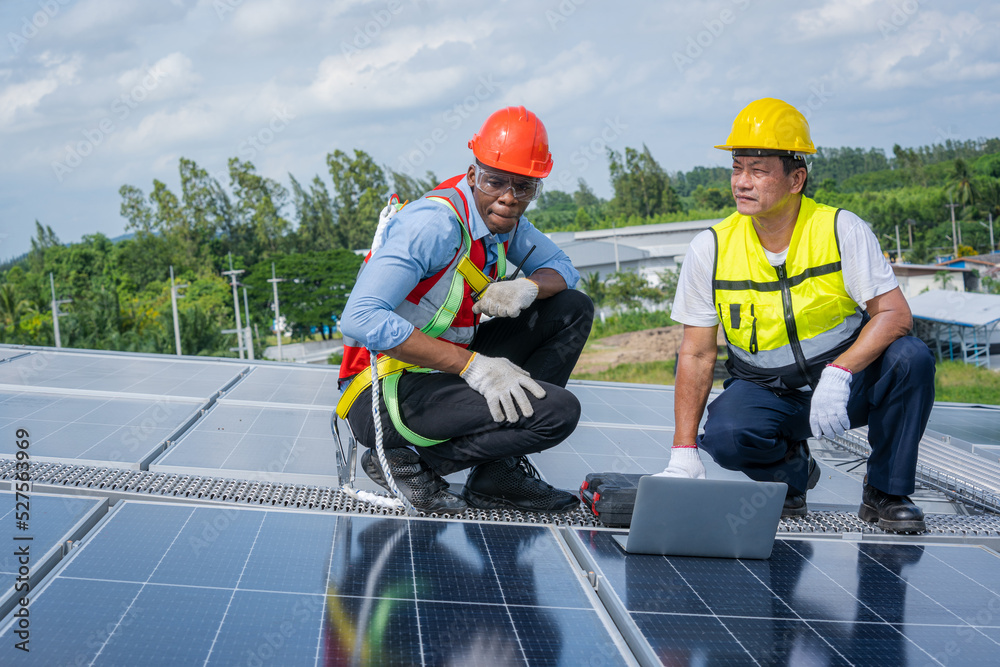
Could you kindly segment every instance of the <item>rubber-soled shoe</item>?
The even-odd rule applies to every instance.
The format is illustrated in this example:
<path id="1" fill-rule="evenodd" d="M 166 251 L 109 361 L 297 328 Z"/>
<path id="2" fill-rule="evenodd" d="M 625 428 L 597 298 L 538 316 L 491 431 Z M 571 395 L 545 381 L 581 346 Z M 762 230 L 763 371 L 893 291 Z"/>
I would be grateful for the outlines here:
<path id="1" fill-rule="evenodd" d="M 396 485 L 416 509 L 429 513 L 451 514 L 464 512 L 469 506 L 462 497 L 450 491 L 448 483 L 422 461 L 417 453 L 407 448 L 393 448 L 385 451 L 386 459 Z M 361 465 L 368 477 L 385 489 L 390 490 L 378 460 L 371 449 L 366 449 L 361 455 Z"/>
<path id="2" fill-rule="evenodd" d="M 564 512 L 576 508 L 580 501 L 576 495 L 556 488 L 543 481 L 535 468 L 526 457 L 508 457 L 499 460 L 481 464 L 473 468 L 468 477 L 463 494 L 470 506 L 483 509 L 512 509 L 537 512 Z"/>
<path id="3" fill-rule="evenodd" d="M 816 486 L 820 477 L 820 467 L 816 461 L 808 451 L 807 448 L 808 465 L 809 475 L 807 485 L 807 489 L 810 490 Z"/>
<path id="4" fill-rule="evenodd" d="M 926 531 L 923 511 L 912 502 L 909 497 L 885 493 L 869 485 L 866 477 L 863 489 L 862 503 L 859 508 L 859 517 L 866 522 L 873 523 L 877 522 L 878 527 L 887 531 L 899 533 L 916 533 Z"/>
<path id="5" fill-rule="evenodd" d="M 799 494 L 793 494 L 789 493 L 785 498 L 781 514 L 781 517 L 804 516 L 808 513 L 805 493 Z"/>

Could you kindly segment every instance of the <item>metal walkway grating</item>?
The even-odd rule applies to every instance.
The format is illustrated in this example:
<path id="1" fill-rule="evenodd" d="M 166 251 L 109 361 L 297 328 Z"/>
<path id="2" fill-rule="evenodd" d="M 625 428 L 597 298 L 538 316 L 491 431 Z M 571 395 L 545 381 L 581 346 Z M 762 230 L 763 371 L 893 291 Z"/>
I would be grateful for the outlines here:
<path id="1" fill-rule="evenodd" d="M 165 499 L 195 502 L 229 503 L 237 505 L 282 507 L 368 515 L 405 516 L 404 510 L 390 510 L 356 500 L 337 488 L 284 484 L 261 481 L 239 480 L 55 463 L 42 463 L 31 466 L 32 484 L 78 490 L 83 489 L 115 496 L 142 499 Z M 887 534 L 876 526 L 862 521 L 851 511 L 812 511 L 807 516 L 781 519 L 778 530 L 779 534 L 798 535 Z M 450 518 L 468 521 L 543 524 L 604 529 L 595 518 L 581 508 L 570 512 L 555 514 L 494 510 L 470 510 Z M 986 538 L 1000 538 L 1000 515 L 988 513 L 977 515 L 950 515 L 934 514 L 927 517 L 928 535 Z M 0 459 L 0 480 L 13 481 L 16 469 L 14 459 Z"/>
<path id="2" fill-rule="evenodd" d="M 925 434 L 920 443 L 916 475 L 918 481 L 962 502 L 1000 513 L 1000 465 L 950 443 L 948 436 L 936 437 Z M 867 438 L 868 430 L 866 426 L 847 432 L 831 441 L 858 456 L 867 459 L 871 451 Z"/>

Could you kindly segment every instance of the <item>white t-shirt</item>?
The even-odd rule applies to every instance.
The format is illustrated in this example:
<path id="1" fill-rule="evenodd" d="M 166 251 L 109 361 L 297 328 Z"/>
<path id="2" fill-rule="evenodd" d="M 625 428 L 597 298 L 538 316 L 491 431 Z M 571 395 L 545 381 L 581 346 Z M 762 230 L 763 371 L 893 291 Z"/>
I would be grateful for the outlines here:
<path id="1" fill-rule="evenodd" d="M 868 300 L 899 287 L 890 265 L 883 255 L 877 239 L 866 223 L 855 214 L 842 209 L 837 218 L 837 230 L 840 241 L 842 269 L 847 294 L 863 308 Z M 691 326 L 710 327 L 719 324 L 718 314 L 714 305 L 712 284 L 715 249 L 714 234 L 706 229 L 694 238 L 683 261 L 675 298 L 672 306 L 671 319 Z M 772 265 L 777 266 L 784 262 L 788 249 L 780 253 L 765 252 Z"/>

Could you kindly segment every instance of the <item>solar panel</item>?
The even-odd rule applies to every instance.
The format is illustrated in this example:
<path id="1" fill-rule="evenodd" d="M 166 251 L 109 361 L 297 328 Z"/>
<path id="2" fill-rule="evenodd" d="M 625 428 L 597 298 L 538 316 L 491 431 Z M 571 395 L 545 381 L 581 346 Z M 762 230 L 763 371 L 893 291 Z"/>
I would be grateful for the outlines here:
<path id="1" fill-rule="evenodd" d="M 333 485 L 337 483 L 336 473 L 335 446 L 330 427 L 331 410 L 265 407 L 220 402 L 161 457 L 149 466 L 150 471 L 232 477 L 305 484 Z"/>
<path id="2" fill-rule="evenodd" d="M 937 404 L 933 407 L 928 423 L 928 428 L 976 444 L 1000 447 L 1000 408 L 986 409 L 979 407 Z"/>
<path id="3" fill-rule="evenodd" d="M 28 429 L 31 434 L 31 458 L 40 461 L 65 461 L 122 467 L 140 468 L 160 452 L 166 439 L 197 412 L 200 402 L 167 397 L 157 400 L 146 398 L 116 398 L 0 391 L 0 427 L 12 424 Z M 15 452 L 14 439 L 3 439 L 0 443 L 0 455 L 13 456 Z"/>
<path id="4" fill-rule="evenodd" d="M 74 541 L 95 524 L 107 509 L 106 499 L 63 495 L 49 495 L 31 492 L 25 505 L 19 508 L 15 503 L 26 500 L 12 491 L 0 491 L 0 533 L 4 546 L 0 560 L 0 616 L 6 615 L 24 593 L 18 583 L 19 568 L 22 564 L 18 555 L 26 548 L 32 589 L 62 556 L 68 541 Z M 24 507 L 28 507 L 26 528 L 18 528 L 17 515 Z M 15 585 L 20 589 L 15 594 Z"/>
<path id="5" fill-rule="evenodd" d="M 0 365 L 0 388 L 16 389 L 26 387 L 126 393 L 206 399 L 239 376 L 244 367 L 234 363 L 219 361 L 193 361 L 168 357 L 120 356 L 109 354 L 55 352 L 46 350 L 33 353 Z"/>
<path id="6" fill-rule="evenodd" d="M 628 385 L 614 386 L 572 382 L 566 387 L 580 400 L 582 408 L 581 422 L 589 422 L 632 425 L 657 428 L 673 428 L 673 387 L 651 385 L 647 386 Z"/>
<path id="7" fill-rule="evenodd" d="M 368 664 L 503 664 L 507 658 L 522 664 L 587 664 L 596 657 L 604 664 L 624 664 L 618 645 L 595 609 L 550 528 L 169 505 L 125 501 L 119 506 L 32 601 L 32 660 L 38 664 L 228 664 L 232 663 L 329 664 L 358 655 Z M 10 624 L 0 634 L 0 655 L 10 655 Z"/>
<path id="8" fill-rule="evenodd" d="M 606 531 L 576 531 L 576 535 L 639 630 L 662 661 L 749 664 L 979 664 L 997 659 L 1000 649 L 1000 557 L 982 547 L 822 540 L 777 540 L 770 560 L 763 561 L 625 555 Z"/>
<path id="9" fill-rule="evenodd" d="M 229 392 L 225 396 L 224 402 L 244 401 L 249 402 L 325 407 L 332 410 L 335 406 L 340 394 L 337 384 L 338 376 L 338 367 L 302 367 L 296 368 L 284 366 L 258 366 Z"/>

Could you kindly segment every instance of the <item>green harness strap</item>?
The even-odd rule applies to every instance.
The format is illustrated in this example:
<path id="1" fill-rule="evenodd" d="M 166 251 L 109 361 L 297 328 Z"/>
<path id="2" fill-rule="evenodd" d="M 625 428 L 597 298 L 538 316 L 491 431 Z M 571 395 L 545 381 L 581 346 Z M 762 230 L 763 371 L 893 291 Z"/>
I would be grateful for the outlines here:
<path id="1" fill-rule="evenodd" d="M 448 293 L 443 304 L 427 324 L 419 330 L 432 338 L 439 338 L 452 324 L 462 303 L 464 295 L 465 280 L 458 271 L 454 271 Z M 409 429 L 402 420 L 398 402 L 398 384 L 404 370 L 383 377 L 382 393 L 393 426 L 402 437 L 415 446 L 426 447 L 435 445 L 447 441 L 426 438 Z M 463 257 L 468 258 L 471 251 L 472 240 L 465 221 L 450 200 L 434 196 L 427 198 L 440 202 L 454 212 L 460 223 L 463 244 L 462 253 Z M 498 242 L 497 276 L 502 276 L 506 274 L 505 246 Z M 431 369 L 418 367 L 406 369 L 407 372 L 435 372 Z"/>

